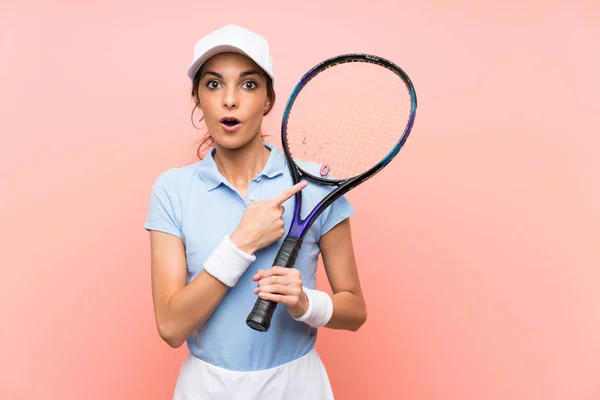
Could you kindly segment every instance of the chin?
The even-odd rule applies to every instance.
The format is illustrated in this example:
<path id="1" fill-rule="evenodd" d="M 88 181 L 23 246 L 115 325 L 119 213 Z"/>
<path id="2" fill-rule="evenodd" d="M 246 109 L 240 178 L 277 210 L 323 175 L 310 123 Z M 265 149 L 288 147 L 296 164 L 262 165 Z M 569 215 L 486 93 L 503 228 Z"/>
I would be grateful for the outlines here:
<path id="1" fill-rule="evenodd" d="M 215 144 L 220 147 L 230 150 L 236 150 L 241 148 L 245 146 L 254 140 L 255 140 L 255 136 L 250 136 L 237 133 L 222 133 L 217 136 L 213 137 Z"/>

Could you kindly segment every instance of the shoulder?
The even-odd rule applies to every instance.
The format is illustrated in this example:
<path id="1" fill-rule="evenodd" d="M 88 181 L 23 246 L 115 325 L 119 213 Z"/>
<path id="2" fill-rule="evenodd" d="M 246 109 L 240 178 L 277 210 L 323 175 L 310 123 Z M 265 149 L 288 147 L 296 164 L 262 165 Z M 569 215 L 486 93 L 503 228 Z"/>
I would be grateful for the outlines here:
<path id="1" fill-rule="evenodd" d="M 161 176 L 173 184 L 177 186 L 178 185 L 187 184 L 192 181 L 194 177 L 197 173 L 200 161 L 184 166 L 180 167 L 173 167 L 166 170 L 161 173 L 159 177 Z"/>
<path id="2" fill-rule="evenodd" d="M 153 184 L 151 196 L 151 202 L 155 203 L 168 204 L 172 208 L 183 208 L 185 201 L 194 183 L 198 166 L 198 162 L 187 166 L 170 168 L 160 173 Z"/>
<path id="3" fill-rule="evenodd" d="M 166 191 L 175 194 L 175 193 L 182 194 L 190 187 L 197 173 L 199 162 L 196 162 L 192 164 L 180 167 L 173 167 L 161 172 L 155 180 L 154 185 L 154 189 L 157 190 Z"/>
<path id="4" fill-rule="evenodd" d="M 172 234 L 181 238 L 183 234 L 182 230 L 184 210 L 186 199 L 191 187 L 197 166 L 194 164 L 182 167 L 171 168 L 162 172 L 155 181 L 152 190 L 145 228 L 148 230 L 156 230 Z"/>

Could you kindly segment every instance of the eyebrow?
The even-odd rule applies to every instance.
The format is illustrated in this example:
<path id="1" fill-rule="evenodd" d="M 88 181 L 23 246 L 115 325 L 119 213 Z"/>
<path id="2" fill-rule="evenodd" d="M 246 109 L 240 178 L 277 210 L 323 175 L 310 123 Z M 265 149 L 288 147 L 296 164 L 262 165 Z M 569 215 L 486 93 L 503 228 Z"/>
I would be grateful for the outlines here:
<path id="1" fill-rule="evenodd" d="M 240 72 L 240 77 L 244 77 L 250 75 L 259 75 L 259 72 L 256 70 L 247 70 L 249 71 L 245 71 L 241 73 Z"/>
<path id="2" fill-rule="evenodd" d="M 203 78 L 206 75 L 212 75 L 220 79 L 223 79 L 223 76 L 221 74 L 214 71 L 206 70 L 202 75 Z M 240 73 L 240 77 L 243 77 L 251 75 L 259 75 L 259 72 L 256 70 L 249 70 Z"/>

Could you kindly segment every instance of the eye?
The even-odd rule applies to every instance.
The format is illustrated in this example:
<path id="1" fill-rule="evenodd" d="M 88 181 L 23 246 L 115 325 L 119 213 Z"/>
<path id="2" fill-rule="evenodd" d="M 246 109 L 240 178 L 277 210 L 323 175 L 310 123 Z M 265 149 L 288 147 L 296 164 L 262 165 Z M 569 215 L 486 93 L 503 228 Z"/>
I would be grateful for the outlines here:
<path id="1" fill-rule="evenodd" d="M 206 87 L 208 87 L 210 89 L 216 89 L 220 87 L 220 83 L 219 82 L 214 80 L 211 80 L 207 82 Z"/>
<path id="2" fill-rule="evenodd" d="M 256 88 L 257 86 L 257 84 L 253 81 L 246 81 L 248 82 L 244 82 L 243 87 L 248 90 L 252 90 Z"/>

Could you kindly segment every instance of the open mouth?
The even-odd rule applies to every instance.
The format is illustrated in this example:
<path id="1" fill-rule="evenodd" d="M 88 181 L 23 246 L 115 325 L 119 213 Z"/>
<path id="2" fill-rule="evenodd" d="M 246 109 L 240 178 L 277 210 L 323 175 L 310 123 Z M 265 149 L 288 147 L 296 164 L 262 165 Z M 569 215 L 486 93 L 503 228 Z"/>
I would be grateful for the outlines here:
<path id="1" fill-rule="evenodd" d="M 231 117 L 225 117 L 220 120 L 220 123 L 230 128 L 232 128 L 240 124 L 240 122 L 237 118 Z"/>

